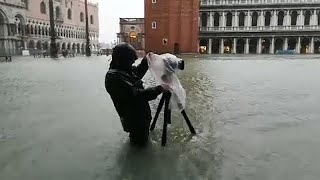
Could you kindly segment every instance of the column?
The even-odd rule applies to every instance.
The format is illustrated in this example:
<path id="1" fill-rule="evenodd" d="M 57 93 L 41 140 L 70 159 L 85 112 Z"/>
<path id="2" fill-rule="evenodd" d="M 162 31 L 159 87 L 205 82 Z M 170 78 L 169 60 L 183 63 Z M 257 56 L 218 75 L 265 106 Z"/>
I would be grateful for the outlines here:
<path id="1" fill-rule="evenodd" d="M 264 17 L 265 13 L 264 11 L 261 11 L 257 14 L 259 14 L 258 21 L 258 26 L 265 26 L 265 15 Z"/>
<path id="2" fill-rule="evenodd" d="M 249 38 L 246 38 L 245 49 L 245 54 L 249 54 Z"/>
<path id="3" fill-rule="evenodd" d="M 299 19 L 298 24 L 299 25 L 301 26 L 304 25 L 304 19 L 303 10 L 300 10 L 298 17 L 298 21 Z"/>
<path id="4" fill-rule="evenodd" d="M 236 25 L 236 12 L 232 12 L 232 27 L 235 27 Z"/>
<path id="5" fill-rule="evenodd" d="M 310 53 L 312 53 L 313 55 L 314 51 L 314 37 L 311 37 L 310 49 Z"/>
<path id="6" fill-rule="evenodd" d="M 270 50 L 270 54 L 274 54 L 275 43 L 275 39 L 276 38 L 272 37 Z"/>
<path id="7" fill-rule="evenodd" d="M 233 46 L 232 53 L 235 54 L 237 53 L 237 40 L 235 37 L 233 40 Z"/>
<path id="8" fill-rule="evenodd" d="M 249 12 L 248 10 L 247 14 L 247 18 L 246 16 L 247 21 L 247 25 L 249 28 L 252 24 L 252 12 Z"/>
<path id="9" fill-rule="evenodd" d="M 261 54 L 262 48 L 262 39 L 263 38 L 259 37 L 257 47 L 257 54 Z"/>
<path id="10" fill-rule="evenodd" d="M 24 50 L 28 49 L 27 48 L 27 41 L 22 42 L 24 43 Z"/>
<path id="11" fill-rule="evenodd" d="M 213 14 L 211 11 L 209 14 L 209 24 L 210 30 L 213 26 Z"/>
<path id="12" fill-rule="evenodd" d="M 212 40 L 213 39 L 209 38 L 208 47 L 208 54 L 212 54 Z"/>
<path id="13" fill-rule="evenodd" d="M 290 12 L 288 9 L 285 13 L 285 17 L 284 26 L 290 26 L 291 24 L 291 19 Z"/>
<path id="14" fill-rule="evenodd" d="M 300 54 L 301 52 L 301 37 L 298 37 L 298 41 L 296 47 L 296 53 Z"/>
<path id="15" fill-rule="evenodd" d="M 222 12 L 221 20 L 220 24 L 221 22 L 221 27 L 225 27 L 226 25 L 226 23 L 225 12 Z"/>
<path id="16" fill-rule="evenodd" d="M 210 27 L 210 17 L 211 13 L 209 12 L 210 13 L 206 13 L 207 19 L 207 23 L 206 27 Z"/>
<path id="17" fill-rule="evenodd" d="M 314 10 L 312 16 L 313 17 L 312 20 L 312 24 L 310 25 L 317 25 L 318 24 L 317 21 L 317 10 Z"/>
<path id="18" fill-rule="evenodd" d="M 224 54 L 224 40 L 225 39 L 221 38 L 220 43 L 220 54 Z"/>
<path id="19" fill-rule="evenodd" d="M 288 50 L 288 37 L 285 37 L 285 39 L 283 47 L 284 50 Z"/>
<path id="20" fill-rule="evenodd" d="M 235 22 L 234 27 L 238 27 L 239 25 L 239 12 L 235 12 Z"/>
<path id="21" fill-rule="evenodd" d="M 271 26 L 277 26 L 278 16 L 277 17 L 277 12 L 275 9 L 272 14 L 271 21 Z"/>

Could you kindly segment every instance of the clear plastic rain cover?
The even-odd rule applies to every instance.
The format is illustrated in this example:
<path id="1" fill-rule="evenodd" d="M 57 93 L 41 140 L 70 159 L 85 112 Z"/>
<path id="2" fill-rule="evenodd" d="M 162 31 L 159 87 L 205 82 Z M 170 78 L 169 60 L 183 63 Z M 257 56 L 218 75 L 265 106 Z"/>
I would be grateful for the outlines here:
<path id="1" fill-rule="evenodd" d="M 160 55 L 152 53 L 147 54 L 148 65 L 149 63 L 149 69 L 155 79 L 156 84 L 158 85 L 165 84 L 169 86 L 170 87 L 170 91 L 172 94 L 171 100 L 170 104 L 176 104 L 179 110 L 181 111 L 185 109 L 186 96 L 186 92 L 185 90 L 182 86 L 176 74 L 175 74 L 179 69 L 179 63 L 183 60 L 171 54 L 164 54 Z"/>

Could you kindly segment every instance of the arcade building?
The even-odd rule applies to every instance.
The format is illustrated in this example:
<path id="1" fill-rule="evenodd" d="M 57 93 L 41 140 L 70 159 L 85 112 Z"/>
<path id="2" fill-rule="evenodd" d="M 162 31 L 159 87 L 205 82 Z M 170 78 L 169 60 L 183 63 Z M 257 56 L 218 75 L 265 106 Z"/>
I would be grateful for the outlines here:
<path id="1" fill-rule="evenodd" d="M 215 54 L 273 54 L 285 51 L 296 53 L 320 53 L 320 0 L 200 0 L 199 27 L 199 49 L 200 53 Z"/>

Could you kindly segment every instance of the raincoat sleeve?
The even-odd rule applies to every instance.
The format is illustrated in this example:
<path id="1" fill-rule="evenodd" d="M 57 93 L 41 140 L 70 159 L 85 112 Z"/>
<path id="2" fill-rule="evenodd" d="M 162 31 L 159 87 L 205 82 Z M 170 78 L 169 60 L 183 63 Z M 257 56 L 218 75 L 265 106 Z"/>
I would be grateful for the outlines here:
<path id="1" fill-rule="evenodd" d="M 144 57 L 139 65 L 135 67 L 134 65 L 133 67 L 133 71 L 137 77 L 138 76 L 141 80 L 142 79 L 144 75 L 145 75 L 148 70 L 149 66 L 148 68 L 148 62 L 146 58 L 147 57 Z"/>
<path id="2" fill-rule="evenodd" d="M 119 98 L 124 99 L 130 99 L 135 100 L 133 99 L 139 100 L 150 101 L 156 99 L 158 95 L 162 93 L 164 91 L 163 90 L 162 86 L 151 87 L 146 89 L 141 88 L 137 85 L 133 84 L 125 79 L 124 79 L 119 76 L 111 75 L 107 75 L 105 85 L 108 92 L 111 93 Z"/>

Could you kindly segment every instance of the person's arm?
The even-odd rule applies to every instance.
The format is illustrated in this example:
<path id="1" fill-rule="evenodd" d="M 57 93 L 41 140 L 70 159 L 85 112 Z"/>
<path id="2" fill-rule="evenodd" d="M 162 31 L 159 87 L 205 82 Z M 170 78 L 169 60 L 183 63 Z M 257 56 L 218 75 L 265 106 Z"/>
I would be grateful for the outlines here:
<path id="1" fill-rule="evenodd" d="M 145 57 L 144 57 L 139 65 L 135 67 L 134 65 L 133 67 L 133 71 L 137 77 L 138 76 L 141 80 L 142 79 L 144 75 L 145 75 L 148 70 L 149 67 L 148 66 L 147 58 Z"/>
<path id="2" fill-rule="evenodd" d="M 123 99 L 132 99 L 130 98 L 136 99 L 140 99 L 146 101 L 150 101 L 156 99 L 158 95 L 162 93 L 165 89 L 161 86 L 152 87 L 145 89 L 139 88 L 137 87 L 133 84 L 129 82 L 124 79 L 119 78 L 119 76 L 109 75 L 107 75 L 106 82 L 106 87 L 107 91 Z"/>
<path id="3" fill-rule="evenodd" d="M 142 99 L 146 101 L 150 101 L 156 99 L 158 95 L 162 93 L 163 91 L 163 87 L 161 86 L 155 86 L 157 87 L 152 87 L 145 89 L 141 89 L 134 87 L 133 86 L 131 91 L 133 95 L 133 96 L 139 99 Z"/>

